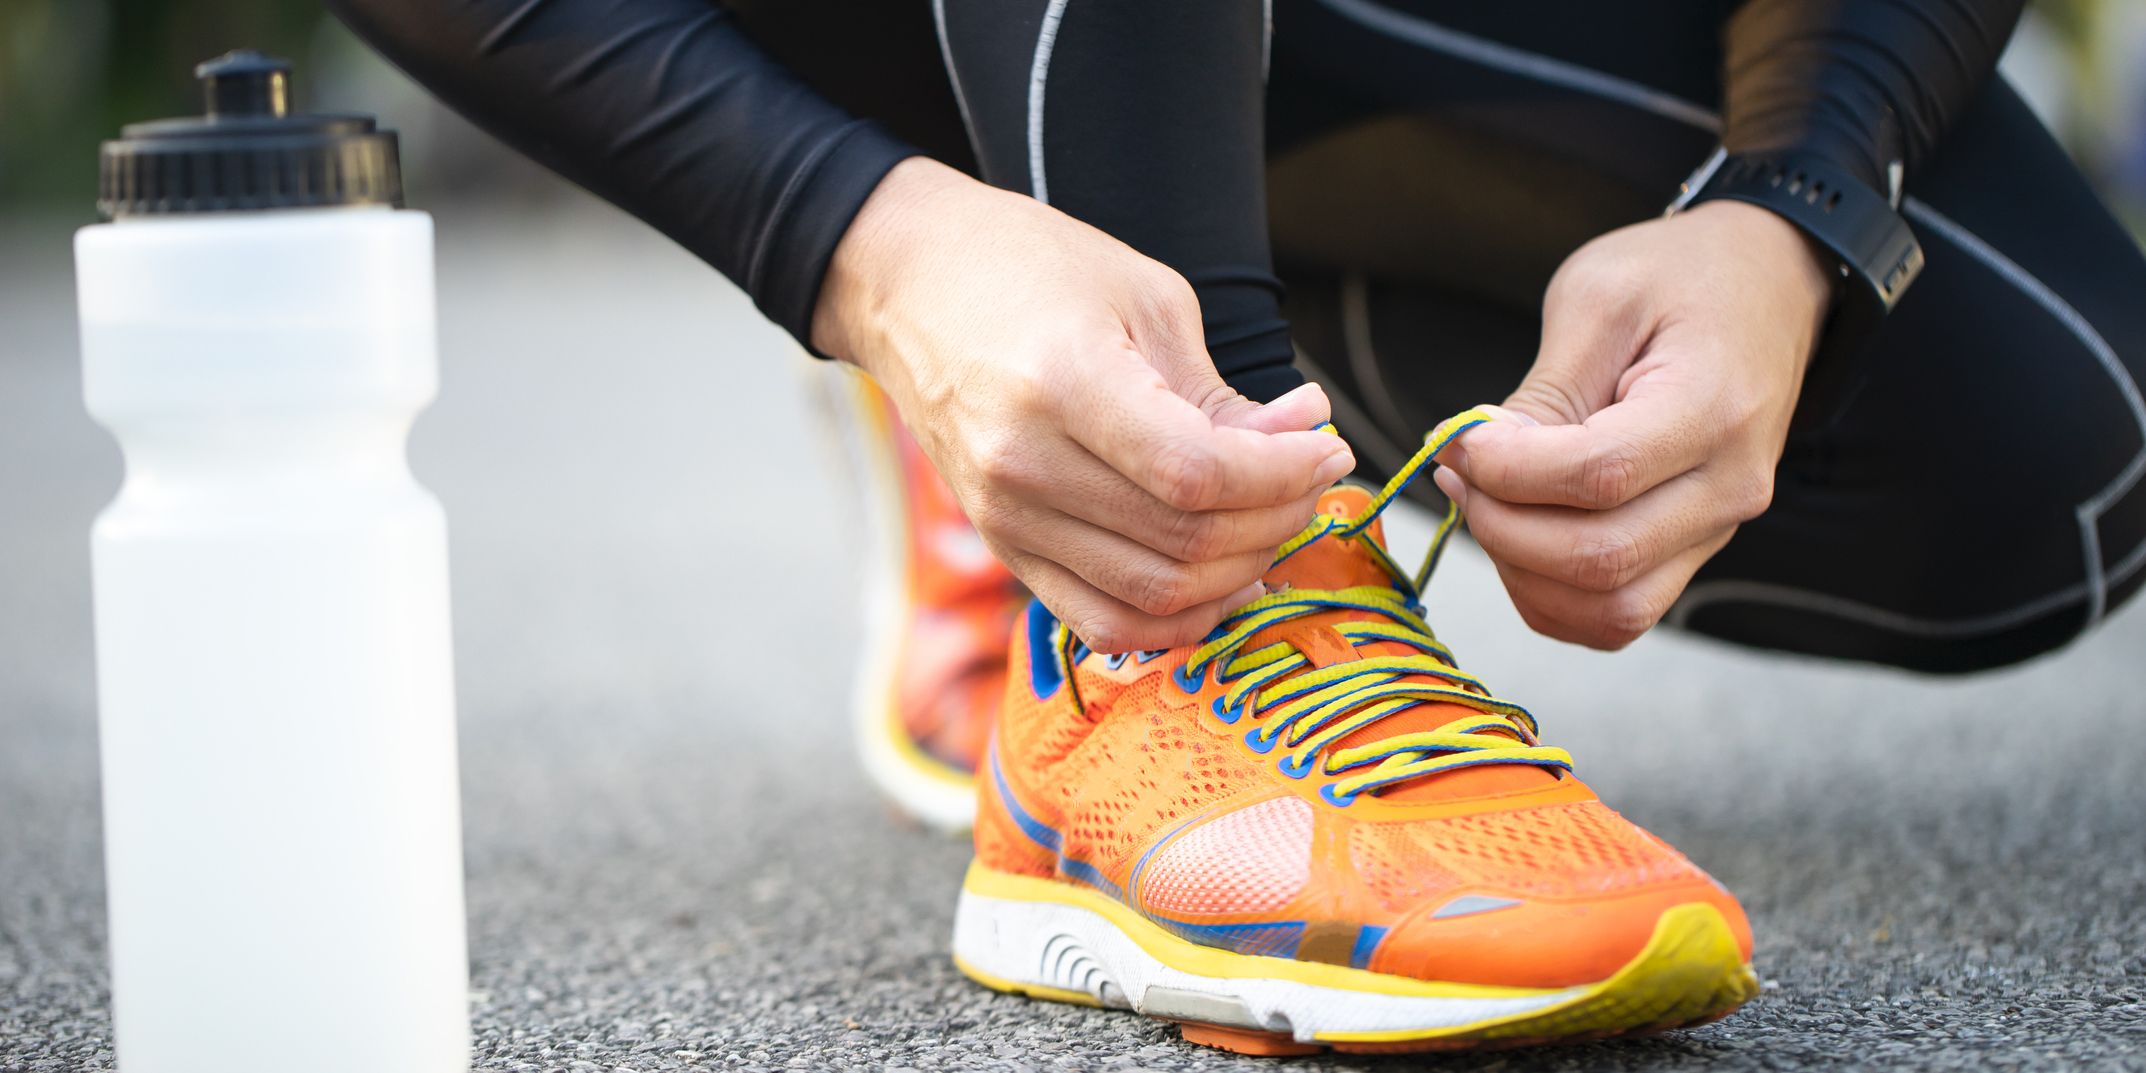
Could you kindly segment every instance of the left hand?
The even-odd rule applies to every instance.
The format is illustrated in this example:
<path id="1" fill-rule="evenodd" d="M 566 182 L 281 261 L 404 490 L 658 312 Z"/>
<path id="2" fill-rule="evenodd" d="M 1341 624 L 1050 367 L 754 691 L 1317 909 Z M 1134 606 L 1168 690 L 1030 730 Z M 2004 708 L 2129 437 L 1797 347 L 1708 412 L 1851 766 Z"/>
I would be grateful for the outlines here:
<path id="1" fill-rule="evenodd" d="M 1464 510 L 1470 531 L 1495 563 L 1515 605 L 1531 629 L 1558 639 L 1613 651 L 1630 643 L 1660 620 L 1702 564 L 1727 544 L 1739 525 L 1766 510 L 1790 420 L 1831 293 L 1827 267 L 1801 232 L 1766 209 L 1716 200 L 1671 217 L 1625 227 L 1589 242 L 1566 260 L 1546 290 L 1539 357 L 1497 421 L 1476 427 L 1441 454 L 1435 480 Z"/>

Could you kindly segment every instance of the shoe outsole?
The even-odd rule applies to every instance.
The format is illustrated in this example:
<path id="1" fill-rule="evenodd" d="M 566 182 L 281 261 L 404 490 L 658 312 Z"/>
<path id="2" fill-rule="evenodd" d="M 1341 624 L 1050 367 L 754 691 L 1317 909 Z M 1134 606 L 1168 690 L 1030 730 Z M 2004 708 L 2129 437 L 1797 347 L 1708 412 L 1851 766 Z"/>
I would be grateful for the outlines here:
<path id="1" fill-rule="evenodd" d="M 1378 1053 L 1501 1048 L 1653 1034 L 1722 1018 L 1758 994 L 1758 982 L 1722 913 L 1710 904 L 1693 902 L 1664 911 L 1647 946 L 1609 978 L 1577 987 L 1538 989 L 1424 981 L 1322 963 L 1230 952 L 1185 941 L 1099 892 L 1054 880 L 1005 874 L 972 863 L 957 912 L 953 957 L 960 970 L 987 988 L 1046 1000 L 1123 1009 L 1178 1023 L 1187 1041 L 1252 1055 L 1298 1055 L 1322 1052 Z"/>
<path id="2" fill-rule="evenodd" d="M 867 478 L 860 482 L 875 540 L 864 580 L 866 649 L 851 702 L 860 758 L 868 776 L 901 812 L 929 828 L 951 835 L 965 834 L 972 828 L 976 806 L 975 776 L 924 753 L 908 735 L 895 705 L 897 679 L 910 613 L 905 580 L 907 521 L 901 501 L 902 476 L 899 461 L 888 448 L 892 436 L 884 406 L 874 395 L 878 389 L 861 373 L 841 378 L 838 404 L 848 415 L 840 424 L 854 468 Z"/>

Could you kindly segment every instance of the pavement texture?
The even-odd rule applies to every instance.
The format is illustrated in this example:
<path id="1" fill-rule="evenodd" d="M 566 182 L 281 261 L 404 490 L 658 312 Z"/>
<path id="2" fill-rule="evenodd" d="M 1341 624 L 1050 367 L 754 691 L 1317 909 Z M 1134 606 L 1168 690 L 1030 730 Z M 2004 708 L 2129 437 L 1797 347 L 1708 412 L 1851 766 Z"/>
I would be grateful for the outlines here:
<path id="1" fill-rule="evenodd" d="M 845 701 L 858 634 L 861 514 L 811 400 L 825 377 L 711 272 L 619 215 L 576 202 L 513 215 L 449 211 L 440 219 L 444 394 L 413 437 L 418 472 L 446 501 L 453 527 L 477 1069 L 510 1072 L 789 1068 L 1220 1070 L 1270 1066 L 1184 1044 L 1172 1027 L 1131 1016 L 999 997 L 960 978 L 944 954 L 965 845 L 907 827 L 885 809 L 852 762 Z M 1758 931 L 1762 997 L 1726 1022 L 1653 1040 L 1443 1058 L 1295 1060 L 1298 1069 L 2146 1068 L 2146 614 L 2132 606 L 2083 643 L 2028 667 L 1957 681 L 1766 657 L 1663 634 L 1609 657 L 1534 638 L 1517 622 L 1480 554 L 1459 547 L 1432 586 L 1432 619 L 1473 670 L 1533 707 L 1608 800 L 1685 850 L 1746 899 Z M 110 1069 L 85 531 L 121 475 L 117 449 L 81 412 L 65 227 L 23 223 L 0 228 L 0 1071 L 67 1073 Z M 1420 519 L 1399 529 L 1405 555 L 1426 531 Z"/>

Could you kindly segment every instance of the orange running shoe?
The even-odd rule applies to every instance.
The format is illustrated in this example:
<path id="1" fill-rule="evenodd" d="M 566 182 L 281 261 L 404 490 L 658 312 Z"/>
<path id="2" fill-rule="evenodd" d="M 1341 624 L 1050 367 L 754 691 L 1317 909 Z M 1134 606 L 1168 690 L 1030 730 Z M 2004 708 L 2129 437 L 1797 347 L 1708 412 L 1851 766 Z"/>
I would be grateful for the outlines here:
<path id="1" fill-rule="evenodd" d="M 994 557 L 962 513 L 953 494 L 899 420 L 889 400 L 867 376 L 847 377 L 868 498 L 875 502 L 881 554 L 869 582 L 868 650 L 854 701 L 862 759 L 870 776 L 904 811 L 934 828 L 967 831 L 976 810 L 975 774 L 1004 697 L 1008 636 L 1030 594 Z"/>
<path id="2" fill-rule="evenodd" d="M 1539 743 L 1534 718 L 1462 671 L 1422 620 L 1418 594 L 1456 517 L 1450 511 L 1420 571 L 1411 578 L 1384 551 L 1378 516 L 1443 445 L 1487 416 L 1472 410 L 1444 424 L 1381 493 L 1339 486 L 1322 497 L 1319 518 L 1282 548 L 1264 596 L 1228 617 L 1201 646 L 1126 655 L 1090 653 L 1038 603 L 1028 609 L 1015 640 L 1006 707 L 993 743 L 952 946 L 958 967 L 985 986 L 1044 999 L 1121 1008 L 1180 1023 L 1187 1040 L 1257 1054 L 1424 1050 L 1585 1039 L 1662 1030 L 1721 1017 L 1756 994 L 1749 927 L 1737 900 L 1675 850 L 1606 807 L 1572 772 L 1568 754 Z"/>

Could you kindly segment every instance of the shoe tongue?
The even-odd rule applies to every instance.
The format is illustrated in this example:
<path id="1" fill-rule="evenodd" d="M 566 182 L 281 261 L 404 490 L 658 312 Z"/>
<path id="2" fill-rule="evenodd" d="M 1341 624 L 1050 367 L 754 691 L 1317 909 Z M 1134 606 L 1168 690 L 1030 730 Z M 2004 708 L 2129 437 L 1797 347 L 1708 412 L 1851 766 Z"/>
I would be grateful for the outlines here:
<path id="1" fill-rule="evenodd" d="M 1387 585 L 1392 581 L 1360 540 L 1325 536 L 1307 545 L 1273 569 L 1263 578 L 1270 589 L 1295 588 L 1339 589 L 1365 585 Z M 1339 484 L 1319 498 L 1317 512 L 1339 518 L 1359 518 L 1370 509 L 1371 495 L 1366 489 Z M 1374 520 L 1362 536 L 1384 548 L 1382 521 Z"/>
<path id="2" fill-rule="evenodd" d="M 1339 589 L 1367 585 L 1392 585 L 1392 579 L 1364 545 L 1366 540 L 1385 548 L 1381 521 L 1374 520 L 1358 538 L 1323 537 L 1310 543 L 1270 571 L 1263 579 L 1270 589 Z M 1556 776 L 1544 768 L 1522 764 L 1484 764 L 1452 770 L 1396 784 L 1377 794 L 1380 799 L 1393 802 L 1432 801 L 1518 791 L 1557 781 Z M 1394 736 L 1432 731 L 1454 720 L 1479 715 L 1474 709 L 1451 703 L 1423 703 L 1380 719 L 1328 747 L 1328 752 L 1374 743 Z M 1384 621 L 1383 617 L 1369 612 L 1339 610 L 1308 616 L 1262 631 L 1247 641 L 1246 651 L 1287 638 L 1302 651 L 1314 647 L 1331 654 L 1346 648 L 1346 641 L 1331 632 L 1333 626 L 1346 621 Z M 1318 512 L 1348 519 L 1361 517 L 1371 508 L 1371 492 L 1342 484 L 1320 496 Z M 1377 642 L 1353 648 L 1355 658 L 1416 655 L 1416 650 L 1398 643 Z M 1306 634 L 1324 634 L 1330 643 L 1306 645 Z M 1306 650 L 1315 661 L 1328 664 L 1334 660 Z"/>

